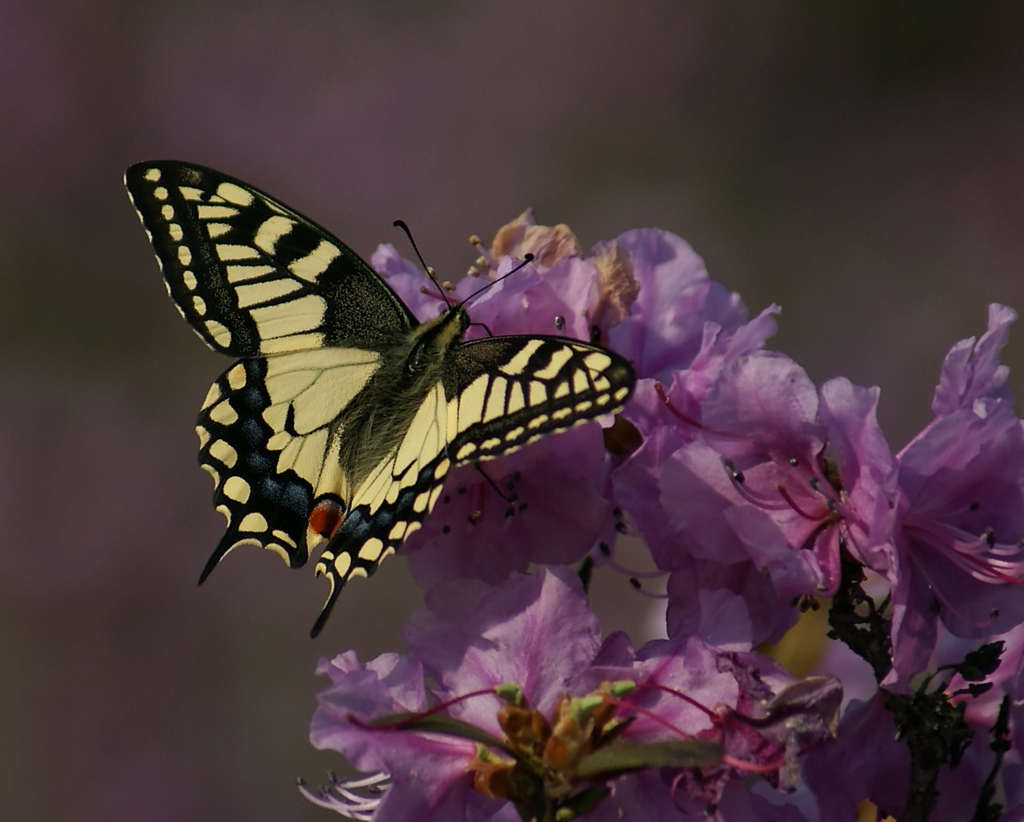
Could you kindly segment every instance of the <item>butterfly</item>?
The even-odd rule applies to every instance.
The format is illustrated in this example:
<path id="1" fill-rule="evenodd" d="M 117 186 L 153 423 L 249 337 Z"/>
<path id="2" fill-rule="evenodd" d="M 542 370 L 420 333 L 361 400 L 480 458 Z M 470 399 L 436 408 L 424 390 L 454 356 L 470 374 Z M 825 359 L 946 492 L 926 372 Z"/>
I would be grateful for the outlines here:
<path id="1" fill-rule="evenodd" d="M 319 634 L 346 580 L 369 575 L 422 524 L 436 502 L 451 467 L 500 457 L 542 436 L 621 409 L 631 394 L 636 376 L 625 358 L 602 348 L 560 336 L 502 336 L 463 340 L 469 321 L 465 304 L 450 305 L 435 318 L 421 324 L 379 275 L 350 248 L 316 224 L 256 188 L 212 169 L 171 160 L 134 164 L 125 174 L 125 184 L 158 258 L 169 295 L 185 319 L 211 349 L 239 359 L 216 380 L 205 399 L 198 419 L 199 463 L 214 477 L 214 505 L 227 518 L 227 530 L 202 572 L 200 583 L 234 547 L 252 542 L 276 552 L 294 568 L 322 548 L 314 571 L 330 580 L 330 591 L 311 633 Z"/>

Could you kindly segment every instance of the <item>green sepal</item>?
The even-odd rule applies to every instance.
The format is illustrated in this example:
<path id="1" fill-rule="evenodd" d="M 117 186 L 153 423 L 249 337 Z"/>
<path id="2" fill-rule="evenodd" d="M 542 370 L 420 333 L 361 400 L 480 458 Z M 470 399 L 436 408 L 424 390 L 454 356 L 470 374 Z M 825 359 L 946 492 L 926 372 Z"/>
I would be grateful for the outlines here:
<path id="1" fill-rule="evenodd" d="M 425 715 L 415 714 L 394 714 L 380 717 L 368 724 L 371 728 L 421 732 L 431 732 L 471 740 L 493 748 L 497 748 L 515 756 L 514 752 L 510 750 L 504 742 L 475 726 L 449 716 L 438 714 Z"/>
<path id="2" fill-rule="evenodd" d="M 626 742 L 619 742 L 603 747 L 581 759 L 576 774 L 581 778 L 594 780 L 611 778 L 620 773 L 654 767 L 684 768 L 714 766 L 722 761 L 722 748 L 717 744 L 695 740 L 658 742 L 646 744 Z"/>

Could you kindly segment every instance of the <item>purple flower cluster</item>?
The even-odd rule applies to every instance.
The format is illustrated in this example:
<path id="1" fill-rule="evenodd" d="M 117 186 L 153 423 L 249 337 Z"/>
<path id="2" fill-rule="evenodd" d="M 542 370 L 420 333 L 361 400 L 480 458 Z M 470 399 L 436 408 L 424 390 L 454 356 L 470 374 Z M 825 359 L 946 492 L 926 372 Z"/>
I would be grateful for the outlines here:
<path id="1" fill-rule="evenodd" d="M 471 334 L 561 334 L 606 345 L 631 359 L 639 382 L 623 413 L 543 440 L 484 466 L 454 470 L 429 521 L 403 547 L 426 603 L 404 626 L 408 655 L 385 654 L 365 664 L 349 651 L 319 665 L 330 681 L 313 719 L 312 743 L 340 752 L 365 779 L 339 780 L 307 796 L 352 818 L 377 820 L 771 820 L 853 820 L 865 799 L 902 819 L 990 819 L 1024 813 L 1024 588 L 1024 435 L 998 358 L 1016 313 L 992 305 L 986 335 L 957 343 L 945 359 L 932 406 L 934 418 L 902 451 L 893 455 L 875 419 L 880 392 L 837 377 L 817 387 L 795 361 L 763 346 L 775 330 L 775 305 L 751 320 L 739 297 L 709 278 L 701 260 L 683 240 L 662 230 L 633 230 L 584 254 L 569 228 L 536 226 L 529 211 L 505 227 L 448 299 L 463 300 L 531 254 L 534 262 L 473 298 Z M 624 633 L 602 636 L 579 575 L 567 566 L 615 567 L 615 537 L 623 531 L 641 535 L 665 581 L 666 637 L 635 650 Z M 829 603 L 832 634 L 871 664 L 877 684 L 872 698 L 843 705 L 841 668 L 798 680 L 755 647 L 781 639 L 805 610 Z M 421 320 L 445 305 L 416 267 L 383 245 L 372 262 Z"/>

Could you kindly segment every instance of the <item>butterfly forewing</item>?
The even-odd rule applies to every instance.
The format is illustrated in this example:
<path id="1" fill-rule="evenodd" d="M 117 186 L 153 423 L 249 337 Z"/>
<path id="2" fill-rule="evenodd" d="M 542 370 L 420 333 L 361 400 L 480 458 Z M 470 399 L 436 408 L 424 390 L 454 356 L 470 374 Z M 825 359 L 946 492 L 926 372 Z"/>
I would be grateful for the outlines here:
<path id="1" fill-rule="evenodd" d="M 634 375 L 627 362 L 614 353 L 566 338 L 509 336 L 466 342 L 453 352 L 444 377 L 446 392 L 455 399 L 448 426 L 448 452 L 454 464 L 490 459 L 512 451 L 544 435 L 564 430 L 621 408 L 633 388 Z"/>
<path id="2" fill-rule="evenodd" d="M 125 182 L 159 259 L 169 293 L 186 320 L 211 347 L 225 354 L 248 357 L 336 345 L 385 350 L 409 332 L 416 322 L 406 307 L 356 253 L 323 229 L 257 189 L 213 170 L 170 161 L 137 164 L 126 171 Z"/>
<path id="3" fill-rule="evenodd" d="M 312 633 L 318 634 L 347 578 L 370 575 L 428 517 L 451 465 L 496 458 L 543 436 L 621 409 L 636 380 L 628 363 L 613 352 L 560 337 L 499 337 L 463 343 L 460 336 L 468 321 L 463 306 L 454 306 L 422 326 L 379 276 L 347 246 L 309 220 L 255 188 L 211 169 L 170 161 L 136 164 L 126 172 L 125 183 L 154 247 L 172 300 L 199 335 L 216 351 L 245 358 L 224 372 L 211 389 L 199 417 L 200 462 L 215 480 L 215 505 L 228 519 L 226 533 L 203 571 L 202 578 L 235 546 L 252 542 L 280 553 L 293 567 L 304 564 L 312 551 L 324 547 L 315 570 L 329 579 L 332 588 Z"/>

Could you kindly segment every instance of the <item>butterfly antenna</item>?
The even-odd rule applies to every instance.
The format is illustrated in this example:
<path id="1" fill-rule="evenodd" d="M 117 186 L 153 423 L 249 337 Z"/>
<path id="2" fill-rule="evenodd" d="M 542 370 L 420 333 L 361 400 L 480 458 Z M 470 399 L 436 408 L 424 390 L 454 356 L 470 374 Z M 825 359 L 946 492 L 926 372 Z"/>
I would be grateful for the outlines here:
<path id="1" fill-rule="evenodd" d="M 448 299 L 446 291 L 437 279 L 433 268 L 426 263 L 407 224 L 402 220 L 398 219 L 393 222 L 393 226 L 398 228 L 405 233 L 419 261 L 425 272 L 434 284 L 441 296 L 450 307 L 451 303 Z"/>
<path id="2" fill-rule="evenodd" d="M 531 252 L 524 255 L 523 260 L 510 271 L 494 280 L 488 282 L 480 288 L 475 291 L 462 301 L 463 305 L 467 304 L 479 294 L 489 288 L 499 283 L 517 272 L 531 263 L 534 259 L 534 255 Z"/>

